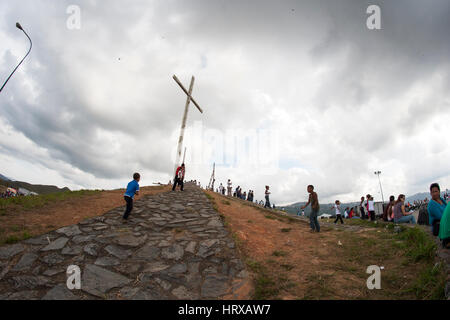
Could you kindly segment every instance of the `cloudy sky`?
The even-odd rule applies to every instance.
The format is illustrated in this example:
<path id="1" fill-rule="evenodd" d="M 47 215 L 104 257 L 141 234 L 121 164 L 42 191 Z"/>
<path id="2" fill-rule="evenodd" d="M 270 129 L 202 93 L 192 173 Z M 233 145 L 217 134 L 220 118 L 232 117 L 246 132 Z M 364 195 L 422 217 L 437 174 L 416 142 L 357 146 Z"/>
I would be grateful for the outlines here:
<path id="1" fill-rule="evenodd" d="M 74 189 L 87 188 L 123 188 L 136 170 L 142 174 L 141 185 L 169 181 L 173 174 L 177 143 L 186 96 L 171 77 L 175 74 L 188 89 L 192 74 L 196 78 L 192 95 L 205 112 L 201 114 L 191 103 L 185 135 L 187 179 L 198 179 L 203 185 L 208 184 L 214 161 L 216 165 L 216 186 L 230 177 L 234 186 L 255 190 L 255 199 L 263 199 L 264 185 L 270 185 L 275 205 L 307 199 L 306 185 L 314 183 L 321 202 L 352 201 L 369 192 L 381 201 L 381 194 L 375 170 L 380 170 L 384 196 L 424 192 L 432 182 L 439 182 L 444 189 L 450 186 L 450 136 L 448 128 L 450 117 L 450 6 L 449 0 L 367 1 L 361 0 L 297 1 L 203 0 L 199 1 L 51 0 L 0 0 L 0 84 L 4 81 L 27 51 L 29 44 L 26 36 L 14 26 L 18 20 L 33 40 L 32 52 L 0 94 L 0 173 L 13 179 Z M 368 5 L 378 5 L 381 10 L 381 30 L 367 29 Z"/>

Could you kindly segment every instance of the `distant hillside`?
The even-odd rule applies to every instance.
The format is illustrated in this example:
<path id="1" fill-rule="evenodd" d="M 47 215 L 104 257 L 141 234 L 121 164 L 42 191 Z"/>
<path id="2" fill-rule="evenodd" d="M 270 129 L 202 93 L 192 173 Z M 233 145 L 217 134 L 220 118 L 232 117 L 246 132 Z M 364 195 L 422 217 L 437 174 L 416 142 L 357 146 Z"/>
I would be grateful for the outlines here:
<path id="1" fill-rule="evenodd" d="M 31 184 L 24 182 L 18 181 L 4 180 L 0 177 L 0 185 L 7 187 L 11 187 L 15 189 L 22 188 L 26 189 L 33 192 L 40 194 L 46 194 L 59 192 L 70 191 L 70 189 L 66 187 L 64 188 L 59 188 L 55 186 L 47 185 L 37 185 Z"/>
<path id="2" fill-rule="evenodd" d="M 9 181 L 10 181 L 12 180 L 6 177 L 1 174 L 0 175 L 0 180 Z"/>

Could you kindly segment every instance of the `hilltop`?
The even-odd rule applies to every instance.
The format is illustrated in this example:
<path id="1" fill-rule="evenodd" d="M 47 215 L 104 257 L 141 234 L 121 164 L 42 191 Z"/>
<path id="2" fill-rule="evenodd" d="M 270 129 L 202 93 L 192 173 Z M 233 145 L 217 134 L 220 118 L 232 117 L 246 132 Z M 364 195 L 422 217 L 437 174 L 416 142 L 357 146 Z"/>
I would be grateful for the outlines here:
<path id="1" fill-rule="evenodd" d="M 36 193 L 41 194 L 48 194 L 58 192 L 63 192 L 70 191 L 70 189 L 66 187 L 62 188 L 58 188 L 57 186 L 49 185 L 31 184 L 26 182 L 20 181 L 15 181 L 11 180 L 0 174 L 0 185 L 6 187 L 11 187 L 15 189 L 23 188 Z"/>

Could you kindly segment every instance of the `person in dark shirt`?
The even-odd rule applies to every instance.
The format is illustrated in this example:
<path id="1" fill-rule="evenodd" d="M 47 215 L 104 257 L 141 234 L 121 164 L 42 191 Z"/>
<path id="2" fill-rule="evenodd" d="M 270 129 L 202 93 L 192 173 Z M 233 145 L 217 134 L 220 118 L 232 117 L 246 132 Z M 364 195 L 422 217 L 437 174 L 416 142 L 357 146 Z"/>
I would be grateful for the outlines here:
<path id="1" fill-rule="evenodd" d="M 301 209 L 305 209 L 310 203 L 311 205 L 310 222 L 311 232 L 320 232 L 320 226 L 318 220 L 318 216 L 320 205 L 319 207 L 318 197 L 316 192 L 314 192 L 314 186 L 310 184 L 307 188 L 308 194 L 309 192 L 309 197 L 308 201 L 305 205 L 301 207 Z"/>

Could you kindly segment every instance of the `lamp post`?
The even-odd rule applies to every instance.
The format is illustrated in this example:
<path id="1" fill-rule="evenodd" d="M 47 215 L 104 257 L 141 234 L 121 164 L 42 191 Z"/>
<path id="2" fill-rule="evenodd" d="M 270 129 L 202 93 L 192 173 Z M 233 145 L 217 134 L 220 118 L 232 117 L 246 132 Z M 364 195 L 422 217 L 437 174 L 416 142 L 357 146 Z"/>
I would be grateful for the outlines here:
<path id="1" fill-rule="evenodd" d="M 0 93 L 2 91 L 6 84 L 17 69 L 22 63 L 29 54 L 31 51 L 32 46 L 32 42 L 29 36 L 28 35 L 19 23 L 17 21 L 16 26 L 16 27 L 24 32 L 24 33 L 28 38 L 30 42 L 30 47 L 26 55 L 25 56 L 16 67 L 6 80 L 5 82 L 0 89 Z"/>
<path id="2" fill-rule="evenodd" d="M 375 171 L 374 174 L 378 176 L 378 178 L 380 186 L 381 193 L 382 197 L 382 201 L 384 205 L 384 198 L 382 188 L 380 177 L 381 171 Z"/>

